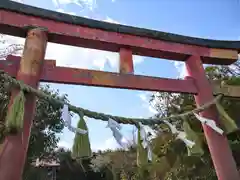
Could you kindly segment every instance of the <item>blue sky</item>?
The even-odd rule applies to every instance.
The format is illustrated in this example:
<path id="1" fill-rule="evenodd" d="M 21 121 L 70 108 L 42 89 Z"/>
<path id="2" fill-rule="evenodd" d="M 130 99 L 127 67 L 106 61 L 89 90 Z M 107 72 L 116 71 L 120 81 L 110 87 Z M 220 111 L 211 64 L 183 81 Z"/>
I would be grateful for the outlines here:
<path id="1" fill-rule="evenodd" d="M 129 25 L 191 36 L 214 39 L 233 40 L 240 39 L 240 1 L 236 0 L 165 0 L 96 0 L 95 7 L 91 6 L 92 0 L 84 0 L 82 1 L 91 4 L 82 8 L 75 3 L 81 0 L 24 0 L 24 3 L 43 8 L 70 13 L 95 19 L 117 22 Z M 61 93 L 68 94 L 69 99 L 72 104 L 96 111 L 108 113 L 116 115 L 136 117 L 148 117 L 153 115 L 153 110 L 149 106 L 148 100 L 149 92 L 102 88 L 66 85 L 51 84 L 52 89 L 59 89 Z M 49 44 L 47 50 L 46 57 L 58 60 L 56 65 L 111 71 L 117 72 L 118 60 L 117 54 L 106 52 L 93 51 L 86 49 L 69 47 L 53 44 Z M 171 61 L 153 58 L 141 57 L 135 57 L 135 74 L 141 74 L 154 76 L 175 78 L 183 74 L 182 64 Z M 118 146 L 111 135 L 111 131 L 106 128 L 106 123 L 99 121 L 88 119 L 87 122 L 89 129 L 91 143 L 93 150 L 100 149 L 113 148 Z M 65 129 L 62 135 L 60 135 L 61 139 L 60 145 L 71 148 L 74 134 Z M 124 126 L 123 133 L 127 138 L 132 136 L 132 126 Z M 76 126 L 77 120 L 75 117 L 72 125 Z"/>

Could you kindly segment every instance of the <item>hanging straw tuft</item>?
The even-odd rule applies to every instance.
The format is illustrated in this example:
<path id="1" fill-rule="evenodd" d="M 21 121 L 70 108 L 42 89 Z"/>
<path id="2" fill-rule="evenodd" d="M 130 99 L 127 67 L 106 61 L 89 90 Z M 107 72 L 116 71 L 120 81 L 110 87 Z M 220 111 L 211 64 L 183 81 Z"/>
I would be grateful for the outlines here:
<path id="1" fill-rule="evenodd" d="M 202 141 L 198 135 L 197 135 L 195 131 L 193 131 L 189 124 L 187 120 L 184 120 L 183 123 L 183 127 L 184 131 L 186 134 L 186 138 L 196 143 L 195 144 L 194 146 L 190 148 L 191 147 L 187 146 L 188 154 L 190 156 L 202 156 L 204 153 L 204 151 L 202 147 Z"/>
<path id="2" fill-rule="evenodd" d="M 140 127 L 138 127 L 138 135 L 137 152 L 137 161 L 138 171 L 140 178 L 140 180 L 144 179 L 146 174 L 148 161 L 147 152 L 144 148 L 142 144 L 141 134 L 140 129 Z"/>
<path id="3" fill-rule="evenodd" d="M 76 159 L 80 158 L 89 157 L 92 155 L 88 133 L 88 132 L 86 134 L 82 134 L 76 133 L 74 140 L 74 144 L 72 150 L 72 154 L 73 158 L 77 158 Z M 81 129 L 88 131 L 88 130 L 86 123 L 82 115 L 78 115 L 80 116 L 80 119 L 77 126 L 80 130 Z"/>
<path id="4" fill-rule="evenodd" d="M 6 121 L 6 128 L 9 132 L 10 133 L 16 133 L 22 130 L 24 122 L 24 111 L 25 101 L 25 96 L 23 91 L 19 91 L 19 92 L 15 97 L 12 104 L 10 109 L 7 114 Z"/>
<path id="5" fill-rule="evenodd" d="M 82 114 L 79 114 L 80 119 L 77 126 L 79 129 L 86 130 L 87 132 L 87 133 L 83 134 L 77 133 L 75 134 L 74 143 L 72 149 L 72 156 L 82 168 L 83 172 L 86 173 L 86 171 L 83 165 L 83 160 L 88 158 L 91 157 L 92 154 L 90 144 L 89 138 L 88 134 L 88 130 L 87 126 Z"/>
<path id="6" fill-rule="evenodd" d="M 222 106 L 218 101 L 216 104 L 216 106 L 218 111 L 221 116 L 220 118 L 221 122 L 224 127 L 224 129 L 227 135 L 228 134 L 229 134 L 238 130 L 238 127 L 234 120 L 228 115 Z"/>

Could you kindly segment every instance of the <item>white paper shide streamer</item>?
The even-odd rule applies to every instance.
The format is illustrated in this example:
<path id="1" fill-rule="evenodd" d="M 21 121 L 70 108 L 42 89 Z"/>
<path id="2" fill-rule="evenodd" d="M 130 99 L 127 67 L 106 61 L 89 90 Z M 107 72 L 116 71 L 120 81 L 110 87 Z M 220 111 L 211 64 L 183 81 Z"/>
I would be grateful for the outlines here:
<path id="1" fill-rule="evenodd" d="M 186 145 L 187 146 L 191 148 L 195 145 L 195 142 L 192 141 L 187 139 L 186 137 L 186 133 L 184 131 L 180 131 L 176 129 L 176 127 L 172 124 L 165 120 L 163 120 L 164 123 L 168 125 L 170 129 L 173 134 L 177 134 L 177 137 L 175 138 L 182 140 Z"/>
<path id="2" fill-rule="evenodd" d="M 217 127 L 217 126 L 214 120 L 205 118 L 206 117 L 202 117 L 195 113 L 194 112 L 195 117 L 202 123 L 205 124 L 217 132 L 222 135 L 224 132 L 221 128 Z"/>
<path id="3" fill-rule="evenodd" d="M 152 152 L 149 141 L 148 140 L 147 134 L 144 127 L 142 123 L 139 123 L 140 129 L 140 134 L 142 142 L 142 145 L 144 149 L 147 149 L 148 156 L 148 160 L 151 161 L 152 161 Z M 140 138 L 139 136 L 138 138 Z"/>
<path id="4" fill-rule="evenodd" d="M 71 116 L 70 114 L 68 105 L 64 105 L 62 111 L 62 118 L 64 121 L 64 126 L 66 127 L 72 132 L 80 134 L 86 134 L 87 132 L 87 130 L 82 129 L 73 127 L 71 124 Z"/>
<path id="5" fill-rule="evenodd" d="M 121 128 L 120 124 L 115 121 L 111 119 L 109 119 L 108 122 L 107 128 L 110 128 L 112 132 L 115 139 L 119 145 L 125 148 L 127 147 L 127 145 L 125 139 L 120 131 L 121 129 Z"/>

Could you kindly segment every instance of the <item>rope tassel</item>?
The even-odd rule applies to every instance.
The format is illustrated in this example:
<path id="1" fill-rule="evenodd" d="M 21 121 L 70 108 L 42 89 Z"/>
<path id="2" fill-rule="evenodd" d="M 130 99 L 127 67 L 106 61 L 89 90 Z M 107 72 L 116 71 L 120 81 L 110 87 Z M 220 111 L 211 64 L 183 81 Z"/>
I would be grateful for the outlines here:
<path id="1" fill-rule="evenodd" d="M 198 113 L 209 107 L 213 104 L 215 104 L 218 100 L 222 98 L 222 95 L 218 95 L 218 96 L 209 102 L 191 111 L 186 112 L 178 115 L 169 116 L 169 117 L 151 119 L 139 118 L 130 118 L 117 116 L 113 116 L 109 114 L 100 113 L 92 111 L 78 107 L 68 104 L 69 108 L 71 111 L 76 113 L 80 112 L 89 118 L 100 119 L 104 121 L 108 121 L 110 119 L 108 118 L 114 119 L 117 123 L 131 124 L 135 125 L 136 123 L 140 122 L 145 125 L 162 124 L 164 120 L 175 119 L 190 115 L 194 113 Z M 43 92 L 33 88 L 30 86 L 22 83 L 22 82 L 15 79 L 10 76 L 2 70 L 0 70 L 0 74 L 1 78 L 14 85 L 21 88 L 25 91 L 33 94 L 39 98 L 41 98 L 53 104 L 58 104 L 64 106 L 65 102 L 54 98 L 47 94 Z"/>
<path id="2" fill-rule="evenodd" d="M 72 155 L 74 158 L 91 157 L 92 153 L 89 138 L 88 133 L 88 129 L 85 121 L 82 115 L 78 115 L 80 116 L 80 119 L 78 123 L 78 129 L 85 130 L 86 132 L 86 134 L 84 134 L 76 133 L 74 140 L 74 144 L 72 150 Z"/>
<path id="3" fill-rule="evenodd" d="M 204 151 L 202 147 L 202 142 L 200 138 L 191 128 L 187 120 L 184 119 L 183 123 L 183 127 L 184 131 L 186 134 L 186 138 L 187 138 L 195 143 L 196 144 L 192 147 L 187 146 L 188 154 L 188 156 L 202 156 L 204 153 Z"/>
<path id="4" fill-rule="evenodd" d="M 144 179 L 144 173 L 146 170 L 146 169 L 148 162 L 148 152 L 144 149 L 141 137 L 141 130 L 139 126 L 138 129 L 138 135 L 137 152 L 137 158 L 138 174 L 139 172 L 140 179 Z"/>
<path id="5" fill-rule="evenodd" d="M 9 131 L 10 132 L 14 133 L 18 132 L 23 128 L 24 120 L 24 112 L 25 100 L 26 102 L 25 96 L 23 91 L 19 91 L 19 92 L 15 97 L 12 104 L 10 109 L 7 114 L 6 121 L 6 127 Z"/>
<path id="6" fill-rule="evenodd" d="M 222 118 L 220 118 L 226 132 L 226 134 L 228 134 L 234 132 L 238 130 L 238 127 L 234 120 L 229 116 L 221 105 L 221 104 L 217 102 L 216 105 L 217 109 L 220 114 Z"/>
<path id="7" fill-rule="evenodd" d="M 84 158 L 88 158 L 92 156 L 92 153 L 89 138 L 88 133 L 88 129 L 85 121 L 83 115 L 79 114 L 80 118 L 79 122 L 78 123 L 77 128 L 75 128 L 76 132 L 74 140 L 74 143 L 72 149 L 72 158 L 76 159 L 77 163 L 78 162 L 82 169 L 85 174 L 86 172 L 86 170 L 83 164 L 83 160 Z M 77 130 L 85 131 L 85 133 L 79 133 Z M 72 128 L 74 127 L 69 127 Z"/>

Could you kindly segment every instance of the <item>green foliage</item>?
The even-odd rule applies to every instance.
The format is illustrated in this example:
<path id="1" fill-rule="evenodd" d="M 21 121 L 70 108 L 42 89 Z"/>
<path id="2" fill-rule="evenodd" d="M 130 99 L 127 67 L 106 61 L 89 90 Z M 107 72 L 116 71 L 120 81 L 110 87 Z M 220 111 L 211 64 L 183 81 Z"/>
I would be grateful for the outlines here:
<path id="1" fill-rule="evenodd" d="M 28 153 L 28 162 L 31 162 L 31 160 L 35 160 L 37 158 L 45 158 L 51 155 L 54 150 L 57 146 L 58 140 L 59 142 L 59 137 L 57 137 L 57 133 L 61 133 L 64 127 L 64 124 L 61 118 L 61 108 L 63 108 L 59 105 L 53 105 L 41 99 L 37 99 L 34 119 L 33 122 L 29 144 Z M 68 102 L 67 97 L 66 95 L 60 95 L 58 90 L 54 91 L 50 89 L 50 86 L 46 85 L 47 86 L 42 86 L 41 85 L 40 90 L 49 95 L 50 95 L 55 98 L 63 101 Z"/>
<path id="2" fill-rule="evenodd" d="M 32 166 L 30 167 L 26 170 L 25 170 L 23 178 L 23 180 L 42 180 L 47 179 L 48 175 L 48 173 L 47 169 L 35 167 Z"/>
<path id="3" fill-rule="evenodd" d="M 57 137 L 57 134 L 62 132 L 63 128 L 64 128 L 64 124 L 61 118 L 61 106 L 57 105 L 53 105 L 41 99 L 37 99 L 36 104 L 35 114 L 31 131 L 27 156 L 23 178 L 27 177 L 29 174 L 33 174 L 32 177 L 40 176 L 40 174 L 44 174 L 44 171 L 38 168 L 34 169 L 31 164 L 33 162 L 38 158 L 40 159 L 52 159 L 54 155 L 53 153 L 55 149 L 59 140 L 59 137 Z M 63 101 L 68 102 L 66 95 L 60 95 L 58 90 L 56 91 L 51 90 L 49 85 L 44 86 L 40 86 L 40 90 L 49 95 L 55 98 Z"/>
<path id="4" fill-rule="evenodd" d="M 156 143 L 154 150 L 158 157 L 167 157 L 169 162 L 171 166 L 168 170 L 166 168 L 166 174 L 163 179 L 194 180 L 199 179 L 208 179 L 212 180 L 217 179 L 211 160 L 207 146 L 205 140 L 203 136 L 203 131 L 200 123 L 193 116 L 189 116 L 186 122 L 188 122 L 190 127 L 197 135 L 199 143 L 197 144 L 202 144 L 200 147 L 203 151 L 200 156 L 188 156 L 188 151 L 183 147 L 183 143 L 178 143 L 178 140 L 175 140 L 171 135 L 164 131 L 158 136 L 154 139 L 152 143 Z M 156 108 L 159 112 L 158 117 L 162 117 L 180 113 L 194 109 L 195 107 L 193 96 L 189 95 L 179 94 L 162 93 L 158 93 L 157 97 L 155 95 L 151 96 L 154 98 L 158 98 L 159 102 L 167 102 L 160 105 L 156 105 Z M 228 128 L 230 128 L 232 133 L 228 135 L 229 141 L 233 150 L 236 152 L 240 150 L 239 140 L 239 131 L 234 131 L 236 122 L 232 122 L 239 117 L 238 109 L 240 108 L 240 103 L 239 99 L 222 98 L 221 105 L 229 116 L 223 113 L 223 109 L 219 110 L 222 112 L 222 118 L 225 118 L 225 122 L 232 123 Z M 237 73 L 230 73 L 231 71 L 226 67 L 212 66 L 206 68 L 207 75 L 210 80 L 218 80 L 223 81 L 228 84 L 235 85 L 240 85 L 240 78 L 232 75 Z M 186 123 L 183 123 L 181 119 L 173 122 L 174 124 L 178 125 L 178 128 L 187 130 Z"/>
<path id="5" fill-rule="evenodd" d="M 0 111 L 0 145 L 1 143 L 4 139 L 6 133 L 5 124 L 5 120 L 7 113 L 7 109 L 10 98 L 9 83 L 6 82 L 2 79 L 0 79 L 0 108 L 1 106 Z"/>
<path id="6" fill-rule="evenodd" d="M 138 128 L 138 136 L 137 153 L 137 161 L 138 171 L 139 179 L 142 180 L 146 179 L 147 176 L 148 178 L 148 173 L 146 167 L 147 169 L 148 162 L 147 151 L 143 148 L 142 143 L 143 140 L 141 138 L 140 128 Z"/>
<path id="7" fill-rule="evenodd" d="M 202 156 L 204 153 L 202 146 L 202 138 L 198 136 L 200 135 L 198 134 L 196 134 L 191 128 L 189 124 L 187 119 L 184 119 L 183 125 L 183 129 L 186 134 L 187 134 L 186 138 L 194 142 L 195 142 L 195 144 L 192 148 L 188 147 L 187 148 L 189 157 L 190 156 Z"/>
<path id="8" fill-rule="evenodd" d="M 62 149 L 58 149 L 56 153 L 56 156 L 59 160 L 60 166 L 57 175 L 57 179 L 62 180 L 76 180 L 81 179 L 85 180 L 86 179 L 85 174 L 83 171 L 81 166 L 73 159 L 71 155 L 71 151 Z"/>
<path id="9" fill-rule="evenodd" d="M 190 116 L 185 120 L 180 119 L 173 122 L 179 129 L 183 129 L 187 132 L 188 138 L 194 140 L 198 145 L 193 149 L 188 149 L 182 141 L 176 140 L 175 136 L 171 134 L 165 125 L 153 126 L 158 132 L 157 136 L 150 142 L 154 152 L 153 162 L 149 163 L 146 160 L 146 154 L 144 153 L 143 160 L 140 167 L 144 167 L 143 171 L 139 171 L 139 164 L 136 157 L 139 150 L 139 146 L 132 146 L 127 150 L 105 151 L 86 159 L 82 159 L 81 164 L 79 164 L 78 157 L 91 156 L 92 153 L 89 154 L 90 145 L 88 140 L 88 135 L 76 135 L 74 141 L 72 152 L 61 149 L 52 153 L 57 146 L 58 139 L 56 134 L 61 132 L 63 128 L 63 123 L 60 117 L 60 106 L 52 105 L 45 101 L 37 99 L 36 112 L 33 123 L 24 178 L 29 180 L 38 178 L 41 179 L 46 175 L 46 171 L 38 168 L 34 168 L 29 164 L 37 158 L 48 158 L 53 157 L 59 160 L 60 164 L 59 170 L 57 174 L 57 179 L 62 180 L 93 179 L 98 180 L 102 179 L 107 180 L 138 180 L 143 177 L 147 180 L 156 180 L 160 179 L 167 180 L 213 180 L 217 179 L 205 140 L 200 122 L 196 120 L 194 116 Z M 157 93 L 152 96 L 165 103 L 156 104 L 156 109 L 159 112 L 158 117 L 164 117 L 174 114 L 178 114 L 196 108 L 193 96 L 184 94 Z M 205 69 L 210 80 L 219 80 L 232 85 L 240 85 L 240 77 L 235 75 L 240 72 L 233 72 L 230 68 L 221 66 L 212 66 Z M 237 124 L 236 120 L 239 116 L 240 102 L 238 99 L 223 98 L 221 104 L 229 116 L 223 115 L 224 118 L 233 121 Z M 240 159 L 239 155 L 240 147 L 240 135 L 239 131 L 231 131 L 228 137 L 233 153 L 239 167 L 240 165 Z M 6 116 L 6 111 L 9 98 L 9 89 L 6 82 L 4 86 L 0 86 L 0 106 L 1 104 L 0 120 L 3 122 Z M 40 89 L 55 98 L 67 101 L 66 96 L 60 96 L 58 91 L 56 92 L 52 91 L 49 86 L 45 86 Z M 78 127 L 82 129 L 87 129 L 86 122 L 82 120 L 78 122 Z M 190 151 L 196 156 L 189 156 Z M 240 69 L 239 63 L 236 67 Z"/>
<path id="10" fill-rule="evenodd" d="M 197 143 L 197 147 L 190 149 L 186 148 L 185 144 L 179 140 L 176 140 L 176 137 L 170 133 L 166 125 L 154 126 L 153 128 L 158 131 L 157 136 L 150 142 L 153 149 L 153 162 L 149 163 L 145 162 L 146 158 L 144 155 L 144 164 L 148 164 L 144 175 L 146 180 L 156 180 L 160 179 L 167 180 L 216 180 L 217 178 L 215 172 L 207 146 L 206 141 L 203 135 L 203 130 L 200 122 L 196 120 L 194 116 L 190 116 L 185 120 L 180 119 L 173 122 L 177 127 L 179 129 L 183 129 L 187 132 L 188 138 L 193 140 Z M 118 176 L 119 180 L 136 180 L 141 179 L 142 172 L 139 174 L 139 164 L 137 161 L 137 152 L 139 152 L 139 146 L 131 146 L 128 151 L 122 150 L 100 152 L 91 159 L 91 169 L 93 169 L 102 175 L 102 178 L 109 180 L 113 180 L 113 174 Z M 158 102 L 164 102 L 166 103 L 156 104 L 155 108 L 159 113 L 156 117 L 163 117 L 192 110 L 196 107 L 193 96 L 185 94 L 158 93 L 153 95 L 153 97 L 158 99 Z M 209 79 L 223 81 L 228 84 L 235 85 L 240 85 L 240 78 L 232 76 L 237 72 L 232 72 L 226 67 L 217 67 L 214 66 L 206 68 L 206 71 Z M 222 116 L 229 120 L 229 118 L 236 120 L 239 116 L 238 109 L 240 109 L 240 101 L 237 99 L 222 98 L 221 105 L 230 117 Z M 239 131 L 235 131 L 228 135 L 229 142 L 232 148 L 234 156 L 238 164 L 240 165 L 240 159 L 239 155 L 240 145 L 240 136 Z M 195 156 L 189 156 L 190 150 Z M 83 163 L 84 168 L 89 166 Z M 90 169 L 86 176 L 90 175 Z M 138 144 L 142 142 L 139 140 Z"/>
<path id="11" fill-rule="evenodd" d="M 228 115 L 228 114 L 220 104 L 221 103 L 216 103 L 216 106 L 218 111 L 220 115 L 221 125 L 222 123 L 223 128 L 227 135 L 228 134 L 239 130 L 238 129 L 236 122 Z"/>
<path id="12" fill-rule="evenodd" d="M 38 158 L 47 158 L 52 156 L 52 153 L 57 146 L 59 139 L 56 134 L 62 132 L 64 125 L 61 119 L 61 107 L 57 105 L 52 105 L 46 101 L 37 98 L 36 103 L 35 115 L 34 117 L 31 131 L 31 135 L 29 140 L 29 144 L 26 162 L 25 169 L 24 177 L 31 172 L 36 172 L 36 168 L 34 170 L 30 164 Z M 3 124 L 6 117 L 7 111 L 7 107 L 9 102 L 10 96 L 10 92 L 11 88 L 7 85 L 9 84 L 2 81 L 0 83 L 0 104 L 1 108 L 0 115 L 0 120 Z M 68 101 L 66 95 L 59 96 L 59 91 L 54 91 L 49 88 L 51 87 L 47 85 L 42 87 L 41 85 L 40 90 L 49 95 L 53 97 L 66 102 Z"/>

